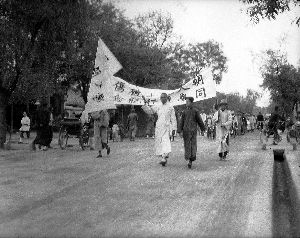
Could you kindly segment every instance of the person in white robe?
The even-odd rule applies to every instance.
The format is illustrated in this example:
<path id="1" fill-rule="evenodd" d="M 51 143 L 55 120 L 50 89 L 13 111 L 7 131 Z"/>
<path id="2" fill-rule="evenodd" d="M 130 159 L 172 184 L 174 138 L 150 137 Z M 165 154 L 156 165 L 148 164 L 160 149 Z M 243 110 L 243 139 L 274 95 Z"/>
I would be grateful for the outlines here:
<path id="1" fill-rule="evenodd" d="M 217 148 L 217 152 L 220 158 L 220 160 L 225 160 L 228 154 L 229 150 L 229 138 L 230 130 L 232 123 L 232 116 L 230 111 L 226 109 L 227 105 L 227 101 L 223 99 L 220 103 L 219 105 L 220 107 L 218 111 L 214 114 L 213 119 L 213 120 L 216 124 L 216 128 Z"/>
<path id="2" fill-rule="evenodd" d="M 154 113 L 156 113 L 158 118 L 156 123 L 155 130 L 155 154 L 160 157 L 162 158 L 160 162 L 161 166 L 165 166 L 170 153 L 171 153 L 171 149 L 170 132 L 174 135 L 177 128 L 177 124 L 174 107 L 168 102 L 167 94 L 166 93 L 162 93 L 160 98 L 161 102 L 157 105 L 155 105 L 151 107 Z"/>
<path id="3" fill-rule="evenodd" d="M 21 143 L 24 141 L 22 140 L 24 137 L 24 131 L 26 134 L 28 139 L 30 136 L 30 121 L 29 117 L 28 117 L 26 112 L 23 112 L 23 118 L 21 120 L 21 125 L 20 132 L 21 132 L 20 134 L 19 143 Z"/>

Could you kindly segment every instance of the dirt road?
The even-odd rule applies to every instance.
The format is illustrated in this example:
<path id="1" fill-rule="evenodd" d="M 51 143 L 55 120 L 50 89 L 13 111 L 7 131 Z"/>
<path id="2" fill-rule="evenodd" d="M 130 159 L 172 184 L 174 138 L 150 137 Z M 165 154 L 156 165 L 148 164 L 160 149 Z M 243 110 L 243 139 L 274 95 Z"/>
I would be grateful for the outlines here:
<path id="1" fill-rule="evenodd" d="M 20 152 L 2 153 L 0 160 L 0 237 L 63 237 L 201 237 L 245 237 L 254 236 L 264 237 L 271 236 L 272 228 L 271 207 L 273 156 L 271 152 L 261 150 L 258 140 L 258 133 L 254 132 L 231 140 L 231 149 L 228 162 L 218 161 L 214 141 L 198 136 L 198 159 L 189 170 L 183 156 L 183 142 L 178 136 L 172 144 L 173 152 L 166 167 L 159 165 L 159 159 L 154 156 L 154 139 L 138 139 L 134 142 L 127 141 L 110 143 L 112 150 L 111 155 L 96 159 L 97 152 L 88 150 L 82 151 L 78 145 L 62 150 L 55 148 L 48 151 L 31 152 L 27 150 Z"/>

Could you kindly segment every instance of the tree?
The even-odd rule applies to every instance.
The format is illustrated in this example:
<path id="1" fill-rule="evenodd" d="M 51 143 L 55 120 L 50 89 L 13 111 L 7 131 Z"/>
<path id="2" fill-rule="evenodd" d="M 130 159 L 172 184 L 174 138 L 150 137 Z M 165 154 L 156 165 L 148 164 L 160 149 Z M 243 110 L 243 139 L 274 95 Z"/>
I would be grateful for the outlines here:
<path id="1" fill-rule="evenodd" d="M 154 57 L 150 54 L 153 61 L 150 65 L 153 70 L 151 74 L 155 77 L 150 77 L 148 83 L 145 79 L 143 86 L 149 86 L 163 88 L 166 84 L 168 89 L 173 89 L 182 85 L 184 79 L 186 79 L 188 75 L 181 71 L 178 63 L 174 57 L 176 52 L 183 48 L 183 44 L 180 36 L 177 35 L 173 32 L 174 24 L 172 17 L 169 13 L 165 14 L 159 11 L 153 11 L 145 14 L 141 14 L 134 19 L 134 29 L 136 29 L 137 35 L 137 41 L 138 45 L 134 48 L 141 49 L 152 49 L 153 54 Z M 140 82 L 136 82 L 141 86 Z M 146 59 L 147 55 L 145 55 Z"/>
<path id="2" fill-rule="evenodd" d="M 277 15 L 290 10 L 291 6 L 292 5 L 296 6 L 300 6 L 300 2 L 297 0 L 239 0 L 246 4 L 252 5 L 247 9 L 247 13 L 251 18 L 251 19 L 255 24 L 259 23 L 260 18 L 266 18 L 270 20 L 272 19 L 276 19 Z M 300 17 L 297 17 L 294 21 L 299 27 L 300 25 Z"/>
<path id="3" fill-rule="evenodd" d="M 222 49 L 222 45 L 212 40 L 202 43 L 198 43 L 194 45 L 189 43 L 188 47 L 182 49 L 178 52 L 175 53 L 175 60 L 177 60 L 181 70 L 189 75 L 190 78 L 194 78 L 198 71 L 199 70 L 205 67 L 212 67 L 212 72 L 214 76 L 214 81 L 215 79 L 216 83 L 221 83 L 223 73 L 226 72 L 228 67 L 226 63 L 227 59 Z"/>
<path id="4" fill-rule="evenodd" d="M 292 65 L 287 62 L 286 55 L 278 51 L 268 50 L 263 53 L 267 56 L 260 68 L 260 72 L 264 80 L 263 81 L 262 87 L 270 91 L 271 98 L 273 102 L 281 106 L 286 114 L 290 114 L 297 103 L 300 99 L 300 68 L 297 69 Z"/>
<path id="5" fill-rule="evenodd" d="M 14 0 L 3 0 L 0 4 L 0 31 L 1 37 L 0 46 L 1 50 L 0 61 L 1 68 L 0 75 L 0 147 L 2 147 L 6 137 L 6 110 L 8 102 L 29 99 L 46 98 L 58 90 L 60 83 L 58 80 L 62 72 L 61 65 L 65 63 L 71 58 L 70 54 L 76 43 L 74 39 L 78 32 L 77 29 L 83 14 L 82 10 L 86 7 L 87 1 L 83 0 L 70 1 L 44 1 L 34 0 L 30 1 Z"/>

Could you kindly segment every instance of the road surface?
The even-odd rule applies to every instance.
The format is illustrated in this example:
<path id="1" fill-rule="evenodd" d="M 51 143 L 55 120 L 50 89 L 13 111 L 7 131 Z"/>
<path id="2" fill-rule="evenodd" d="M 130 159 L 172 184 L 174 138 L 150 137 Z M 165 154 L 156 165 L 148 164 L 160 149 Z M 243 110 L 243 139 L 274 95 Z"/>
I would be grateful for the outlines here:
<path id="1" fill-rule="evenodd" d="M 172 144 L 173 152 L 166 167 L 159 165 L 159 159 L 154 156 L 154 139 L 139 138 L 133 143 L 127 139 L 123 142 L 109 142 L 112 149 L 111 155 L 96 159 L 97 152 L 88 150 L 82 151 L 74 140 L 74 146 L 62 150 L 56 147 L 47 151 L 30 152 L 27 144 L 22 151 L 0 152 L 0 237 L 140 237 L 263 237 L 272 236 L 272 182 L 273 156 L 271 152 L 261 150 L 257 131 L 231 140 L 231 149 L 228 161 L 219 161 L 216 152 L 216 142 L 198 136 L 198 157 L 189 170 L 183 156 L 183 141 L 178 136 Z"/>

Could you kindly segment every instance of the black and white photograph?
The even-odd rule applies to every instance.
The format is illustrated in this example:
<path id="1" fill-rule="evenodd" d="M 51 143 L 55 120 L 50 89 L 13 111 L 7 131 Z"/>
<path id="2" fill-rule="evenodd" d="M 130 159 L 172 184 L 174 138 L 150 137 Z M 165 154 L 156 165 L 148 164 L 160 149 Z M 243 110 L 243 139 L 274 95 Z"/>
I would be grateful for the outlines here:
<path id="1" fill-rule="evenodd" d="M 143 237 L 194 238 L 300 237 L 300 0 L 0 0 L 0 238 L 36 238 Z"/>

